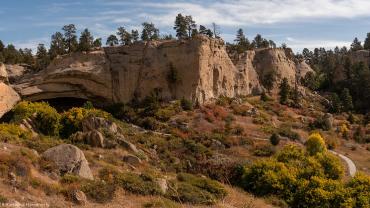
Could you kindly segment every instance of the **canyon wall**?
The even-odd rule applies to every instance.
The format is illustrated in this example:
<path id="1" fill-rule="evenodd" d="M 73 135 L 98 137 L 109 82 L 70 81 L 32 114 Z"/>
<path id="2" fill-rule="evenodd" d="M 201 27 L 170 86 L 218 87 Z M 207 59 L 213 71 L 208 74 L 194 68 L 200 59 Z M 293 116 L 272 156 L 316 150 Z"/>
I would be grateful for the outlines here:
<path id="1" fill-rule="evenodd" d="M 107 47 L 103 49 L 86 53 L 75 53 L 58 57 L 46 69 L 34 74 L 30 74 L 21 78 L 14 83 L 14 87 L 21 97 L 33 101 L 64 97 L 71 97 L 87 99 L 104 104 L 122 102 L 128 102 L 134 99 L 142 99 L 155 92 L 165 100 L 169 100 L 185 98 L 200 104 L 211 101 L 220 96 L 234 97 L 261 93 L 263 89 L 262 80 L 269 72 L 277 75 L 276 83 L 280 83 L 281 79 L 286 77 L 292 85 L 296 82 L 297 66 L 285 49 L 262 49 L 247 51 L 242 54 L 235 55 L 230 58 L 223 41 L 202 36 L 198 36 L 190 40 L 176 40 L 141 42 L 126 46 Z"/>
<path id="2" fill-rule="evenodd" d="M 20 99 L 19 95 L 13 90 L 13 88 L 8 85 L 8 77 L 6 69 L 4 64 L 0 63 L 0 117 L 1 117 L 6 113 L 12 109 L 13 107 Z"/>

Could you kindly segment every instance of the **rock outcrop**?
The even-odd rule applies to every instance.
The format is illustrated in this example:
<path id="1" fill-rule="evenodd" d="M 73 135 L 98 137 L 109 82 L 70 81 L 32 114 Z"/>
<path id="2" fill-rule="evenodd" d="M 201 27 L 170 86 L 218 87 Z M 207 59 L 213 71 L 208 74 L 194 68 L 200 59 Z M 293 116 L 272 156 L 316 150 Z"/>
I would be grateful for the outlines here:
<path id="1" fill-rule="evenodd" d="M 49 149 L 45 151 L 41 156 L 46 159 L 55 163 L 58 168 L 58 170 L 61 175 L 68 173 L 77 175 L 83 178 L 91 179 L 92 181 L 93 176 L 83 152 L 80 149 L 73 145 L 67 144 L 62 144 L 55 147 Z"/>
<path id="2" fill-rule="evenodd" d="M 203 36 L 198 36 L 190 40 L 175 41 L 177 40 L 140 42 L 127 46 L 107 47 L 103 49 L 87 53 L 75 53 L 56 58 L 47 68 L 32 76 L 25 76 L 17 82 L 15 88 L 23 98 L 33 101 L 64 97 L 70 97 L 87 99 L 104 104 L 121 102 L 125 103 L 134 99 L 142 99 L 156 91 L 164 100 L 168 100 L 185 98 L 201 104 L 212 100 L 220 96 L 234 97 L 242 95 L 257 94 L 263 90 L 262 81 L 267 74 L 273 73 L 277 76 L 276 83 L 286 76 L 292 85 L 296 80 L 297 67 L 289 53 L 284 49 L 260 49 L 246 52 L 236 57 L 230 58 L 223 41 L 219 39 L 214 39 Z"/>
<path id="3" fill-rule="evenodd" d="M 8 85 L 8 75 L 4 64 L 0 63 L 0 117 L 1 117 L 6 113 L 12 109 L 13 107 L 20 99 L 19 95 L 13 90 L 13 88 Z"/>

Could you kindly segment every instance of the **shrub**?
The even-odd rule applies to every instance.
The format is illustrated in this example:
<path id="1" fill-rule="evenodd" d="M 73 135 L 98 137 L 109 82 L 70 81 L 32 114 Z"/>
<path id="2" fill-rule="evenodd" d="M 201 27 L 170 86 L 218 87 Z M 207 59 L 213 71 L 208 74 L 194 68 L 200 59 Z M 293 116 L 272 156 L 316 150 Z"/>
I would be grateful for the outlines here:
<path id="1" fill-rule="evenodd" d="M 184 173 L 180 173 L 179 175 L 178 173 L 177 179 L 182 182 L 185 182 L 192 185 L 197 187 L 203 190 L 205 190 L 213 195 L 218 199 L 220 199 L 224 198 L 227 194 L 227 193 L 224 187 L 218 182 L 217 181 L 206 178 L 199 177 L 189 174 Z"/>
<path id="2" fill-rule="evenodd" d="M 274 154 L 275 152 L 274 148 L 270 145 L 262 145 L 264 146 L 260 146 L 255 149 L 253 153 L 256 156 L 264 157 L 268 157 Z"/>
<path id="3" fill-rule="evenodd" d="M 271 135 L 270 139 L 270 143 L 275 146 L 279 144 L 280 140 L 279 134 L 278 136 L 275 132 L 274 134 Z"/>
<path id="4" fill-rule="evenodd" d="M 214 204 L 218 200 L 224 198 L 227 194 L 227 193 L 223 186 L 218 182 L 210 179 L 198 177 L 190 174 L 180 173 L 177 177 L 178 181 L 171 181 L 170 185 L 170 189 L 166 195 L 169 198 L 177 201 L 190 203 L 195 204 Z"/>
<path id="5" fill-rule="evenodd" d="M 158 121 L 153 117 L 146 117 L 141 120 L 140 125 L 141 126 L 146 129 L 152 130 L 156 130 L 158 129 L 160 125 Z"/>
<path id="6" fill-rule="evenodd" d="M 37 129 L 42 133 L 46 135 L 58 135 L 60 127 L 60 114 L 52 107 L 48 103 L 44 102 L 38 102 L 34 103 L 26 101 L 21 101 L 13 110 L 14 116 L 12 121 L 17 123 L 21 122 L 24 118 L 31 118 L 35 123 Z"/>
<path id="7" fill-rule="evenodd" d="M 362 173 L 358 173 L 354 178 L 353 177 L 346 187 L 349 189 L 350 194 L 352 197 L 354 201 L 354 207 L 370 207 L 370 177 Z"/>
<path id="8" fill-rule="evenodd" d="M 113 199 L 116 188 L 116 185 L 111 183 L 103 182 L 105 181 L 96 180 L 94 181 L 90 181 L 83 185 L 81 190 L 90 198 L 99 203 L 105 203 L 110 201 Z"/>
<path id="9" fill-rule="evenodd" d="M 14 124 L 8 124 L 2 123 L 4 124 L 0 124 L 0 140 L 3 142 L 15 141 L 19 141 L 19 139 L 23 139 L 26 140 L 31 138 L 31 133 L 24 130 L 19 127 L 18 125 Z"/>
<path id="10" fill-rule="evenodd" d="M 326 153 L 322 153 L 324 154 L 320 154 L 316 155 L 317 160 L 319 161 L 324 171 L 325 176 L 330 179 L 334 179 L 334 180 L 342 178 L 343 174 L 344 176 L 344 170 L 341 162 L 336 156 Z"/>
<path id="11" fill-rule="evenodd" d="M 89 116 L 93 115 L 94 116 L 108 119 L 112 118 L 110 114 L 101 110 L 95 109 L 76 108 L 72 108 L 62 114 L 61 117 L 61 123 L 62 127 L 60 131 L 60 135 L 64 138 L 68 138 L 71 135 L 82 129 L 82 121 Z"/>
<path id="12" fill-rule="evenodd" d="M 192 110 L 193 109 L 193 105 L 191 101 L 187 99 L 183 98 L 181 100 L 181 106 L 183 110 L 188 111 Z"/>
<path id="13" fill-rule="evenodd" d="M 123 173 L 117 174 L 116 178 L 115 180 L 117 184 L 126 190 L 133 193 L 143 195 L 161 195 L 162 193 L 161 189 L 155 181 L 155 178 L 149 174 L 143 174 L 139 175 L 132 173 L 130 173 L 126 172 L 128 173 Z"/>
<path id="14" fill-rule="evenodd" d="M 279 130 L 278 131 L 279 135 L 286 137 L 287 137 L 292 140 L 295 141 L 299 140 L 301 139 L 300 135 L 296 132 L 292 131 L 290 126 L 281 126 Z"/>
<path id="15" fill-rule="evenodd" d="M 252 192 L 257 195 L 260 196 L 272 194 L 274 195 L 283 196 L 286 191 L 292 189 L 295 183 L 295 172 L 288 169 L 284 163 L 279 162 L 272 160 L 262 160 L 257 162 L 250 167 L 246 167 L 242 176 L 241 181 L 241 186 L 245 189 Z"/>
<path id="16" fill-rule="evenodd" d="M 354 178 L 350 183 L 346 185 L 340 180 L 343 174 L 343 168 L 338 158 L 326 153 L 318 153 L 313 156 L 306 155 L 302 148 L 290 145 L 285 147 L 273 158 L 258 161 L 241 169 L 241 174 L 239 174 L 239 185 L 245 189 L 259 196 L 276 196 L 286 201 L 290 207 L 367 207 L 369 204 L 369 190 L 370 178 L 367 176 L 360 176 L 360 179 Z"/>
<path id="17" fill-rule="evenodd" d="M 307 150 L 310 155 L 316 155 L 317 153 L 321 153 L 326 151 L 325 141 L 319 133 L 314 133 L 312 134 L 311 134 L 305 144 Z"/>

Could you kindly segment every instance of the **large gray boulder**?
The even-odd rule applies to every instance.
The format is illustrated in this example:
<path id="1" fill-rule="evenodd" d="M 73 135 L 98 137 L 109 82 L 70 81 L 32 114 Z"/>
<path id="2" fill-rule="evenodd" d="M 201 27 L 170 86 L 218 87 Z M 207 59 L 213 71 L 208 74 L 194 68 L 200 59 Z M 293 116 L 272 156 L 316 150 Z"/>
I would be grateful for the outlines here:
<path id="1" fill-rule="evenodd" d="M 54 162 L 58 168 L 60 174 L 62 175 L 68 173 L 77 175 L 81 177 L 93 180 L 93 176 L 83 152 L 80 149 L 73 145 L 67 144 L 62 144 L 55 147 L 49 149 L 45 151 L 41 156 L 45 159 Z"/>

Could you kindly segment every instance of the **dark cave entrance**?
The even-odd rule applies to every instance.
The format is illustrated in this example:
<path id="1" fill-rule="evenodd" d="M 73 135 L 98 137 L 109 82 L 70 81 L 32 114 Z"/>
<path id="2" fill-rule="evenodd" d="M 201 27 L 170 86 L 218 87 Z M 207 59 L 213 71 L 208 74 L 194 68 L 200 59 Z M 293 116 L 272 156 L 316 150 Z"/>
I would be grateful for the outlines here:
<path id="1" fill-rule="evenodd" d="M 59 112 L 61 112 L 69 110 L 70 108 L 77 107 L 81 107 L 88 101 L 89 101 L 88 99 L 69 97 L 61 97 L 60 98 L 56 98 L 40 100 L 36 101 L 38 102 L 45 102 L 49 103 L 49 105 L 56 109 Z M 95 103 L 91 101 L 93 104 Z"/>

